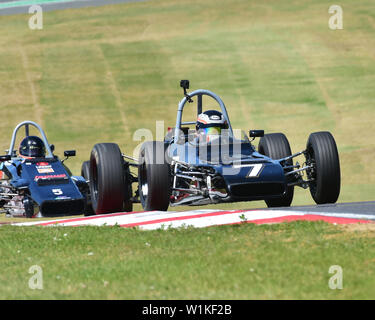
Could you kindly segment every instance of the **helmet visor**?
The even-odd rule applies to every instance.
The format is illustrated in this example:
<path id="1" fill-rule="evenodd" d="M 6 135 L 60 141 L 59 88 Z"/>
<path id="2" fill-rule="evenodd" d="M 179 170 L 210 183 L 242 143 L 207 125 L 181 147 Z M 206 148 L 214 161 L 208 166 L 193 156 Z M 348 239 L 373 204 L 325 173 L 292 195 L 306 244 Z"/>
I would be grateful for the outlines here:
<path id="1" fill-rule="evenodd" d="M 205 135 L 220 135 L 221 133 L 221 127 L 209 127 L 207 128 L 203 128 L 203 131 Z"/>
<path id="2" fill-rule="evenodd" d="M 43 147 L 36 146 L 30 145 L 31 146 L 27 146 L 20 149 L 20 154 L 24 156 L 33 157 L 43 157 L 45 153 Z"/>

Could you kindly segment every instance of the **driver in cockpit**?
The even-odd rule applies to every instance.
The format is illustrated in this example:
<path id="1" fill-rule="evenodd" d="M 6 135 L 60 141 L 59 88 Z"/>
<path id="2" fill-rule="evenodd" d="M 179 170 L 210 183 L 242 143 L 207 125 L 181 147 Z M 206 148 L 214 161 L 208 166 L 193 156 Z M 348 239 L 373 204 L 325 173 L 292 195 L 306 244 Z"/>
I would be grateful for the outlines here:
<path id="1" fill-rule="evenodd" d="M 19 154 L 21 158 L 29 159 L 38 158 L 44 158 L 46 153 L 45 146 L 43 142 L 39 137 L 35 136 L 26 136 L 21 142 L 19 148 Z"/>
<path id="2" fill-rule="evenodd" d="M 228 129 L 228 124 L 225 118 L 222 113 L 216 110 L 208 110 L 199 114 L 196 124 L 196 132 L 198 139 L 200 143 L 206 142 L 207 143 L 212 142 L 220 138 L 223 129 Z"/>

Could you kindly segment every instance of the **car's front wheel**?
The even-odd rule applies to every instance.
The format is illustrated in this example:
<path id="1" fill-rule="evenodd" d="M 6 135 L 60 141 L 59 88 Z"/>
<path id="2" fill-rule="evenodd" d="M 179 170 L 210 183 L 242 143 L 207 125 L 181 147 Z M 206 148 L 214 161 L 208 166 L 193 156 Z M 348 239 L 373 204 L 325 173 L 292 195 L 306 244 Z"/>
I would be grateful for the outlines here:
<path id="1" fill-rule="evenodd" d="M 330 132 L 315 132 L 309 136 L 307 144 L 306 162 L 311 168 L 307 170 L 307 174 L 309 181 L 309 186 L 312 197 L 317 204 L 335 203 L 339 197 L 341 180 L 339 157 L 335 140 Z"/>

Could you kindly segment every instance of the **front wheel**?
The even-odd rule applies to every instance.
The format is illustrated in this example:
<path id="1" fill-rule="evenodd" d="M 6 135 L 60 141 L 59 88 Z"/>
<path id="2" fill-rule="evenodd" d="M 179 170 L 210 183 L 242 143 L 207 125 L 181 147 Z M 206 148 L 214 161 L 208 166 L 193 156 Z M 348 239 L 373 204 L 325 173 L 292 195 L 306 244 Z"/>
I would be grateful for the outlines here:
<path id="1" fill-rule="evenodd" d="M 308 139 L 306 151 L 306 162 L 311 168 L 307 170 L 307 174 L 309 182 L 309 186 L 312 197 L 317 204 L 335 203 L 339 197 L 341 180 L 339 157 L 335 140 L 330 132 L 315 132 L 310 135 Z"/>

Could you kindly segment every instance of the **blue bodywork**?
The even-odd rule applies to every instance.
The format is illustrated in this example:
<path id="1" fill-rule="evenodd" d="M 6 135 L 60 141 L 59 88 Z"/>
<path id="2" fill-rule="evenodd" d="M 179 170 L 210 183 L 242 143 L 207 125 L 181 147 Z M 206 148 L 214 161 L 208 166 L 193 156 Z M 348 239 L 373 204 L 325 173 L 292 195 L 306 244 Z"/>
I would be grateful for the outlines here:
<path id="1" fill-rule="evenodd" d="M 230 122 L 226 108 L 220 97 L 211 91 L 201 89 L 191 92 L 180 101 L 177 112 L 176 126 L 167 135 L 164 142 L 169 160 L 174 162 L 173 194 L 172 203 L 176 204 L 204 204 L 208 197 L 211 202 L 225 202 L 238 201 L 263 200 L 271 198 L 279 198 L 286 193 L 288 182 L 282 165 L 279 160 L 274 160 L 257 152 L 255 148 L 246 136 L 240 139 L 236 138 Z M 182 122 L 183 109 L 194 99 L 197 103 L 197 116 L 203 111 L 203 96 L 208 96 L 217 102 L 228 125 L 226 137 L 221 133 L 219 142 L 199 143 L 197 135 L 191 134 L 188 126 L 195 125 L 195 121 Z"/>
<path id="2" fill-rule="evenodd" d="M 59 160 L 55 159 L 51 160 L 41 159 L 37 160 L 17 159 L 9 162 L 5 162 L 2 169 L 9 177 L 11 185 L 16 188 L 28 188 L 32 199 L 41 207 L 45 201 L 66 200 L 74 199 L 79 200 L 85 199 L 72 179 L 73 178 L 77 180 L 85 180 L 81 177 L 70 177 L 68 172 Z M 43 170 L 51 171 L 48 173 L 43 173 Z"/>
<path id="3" fill-rule="evenodd" d="M 79 186 L 83 189 L 87 182 L 82 177 L 70 176 L 68 172 L 59 159 L 47 159 L 46 158 L 33 160 L 21 159 L 14 159 L 0 164 L 0 170 L 4 172 L 9 179 L 9 184 L 16 190 L 21 191 L 29 197 L 39 209 L 40 214 L 44 216 L 69 215 L 78 214 L 82 214 L 85 206 L 85 197 L 81 192 Z"/>
<path id="4" fill-rule="evenodd" d="M 51 216 L 81 214 L 84 212 L 86 198 L 83 192 L 87 187 L 86 181 L 83 177 L 73 176 L 58 157 L 53 155 L 50 148 L 46 148 L 48 152 L 46 157 L 34 159 L 21 158 L 12 153 L 11 160 L 0 162 L 0 171 L 6 175 L 6 185 L 2 184 L 1 188 L 5 190 L 11 190 L 11 194 L 18 194 L 23 199 L 28 199 L 34 208 L 39 209 L 40 216 Z M 43 139 L 47 145 L 45 134 L 38 125 L 30 121 L 27 121 L 20 124 L 16 129 L 13 135 L 11 146 L 13 150 L 14 144 L 15 136 L 19 128 L 23 126 L 34 125 L 42 134 Z M 3 206 L 5 201 L 16 201 L 4 193 Z"/>
<path id="5" fill-rule="evenodd" d="M 226 202 L 235 201 L 245 201 L 270 198 L 279 197 L 283 195 L 286 190 L 287 182 L 283 168 L 278 160 L 274 160 L 257 152 L 251 143 L 247 141 L 237 141 L 237 144 L 230 143 L 226 145 L 202 146 L 188 141 L 182 144 L 174 143 L 170 143 L 168 147 L 168 154 L 170 158 L 179 162 L 184 163 L 192 169 L 197 168 L 206 168 L 222 178 L 225 183 L 225 188 L 229 195 L 224 201 Z M 251 175 L 252 170 L 256 170 L 257 174 Z"/>

